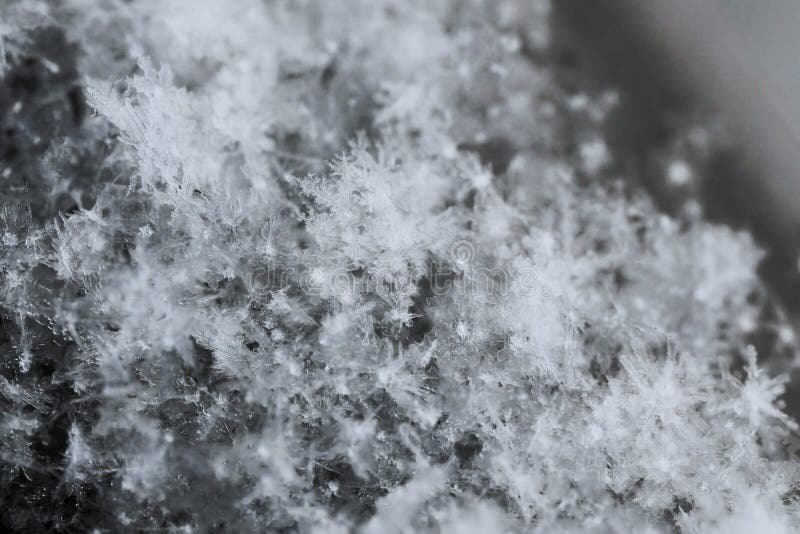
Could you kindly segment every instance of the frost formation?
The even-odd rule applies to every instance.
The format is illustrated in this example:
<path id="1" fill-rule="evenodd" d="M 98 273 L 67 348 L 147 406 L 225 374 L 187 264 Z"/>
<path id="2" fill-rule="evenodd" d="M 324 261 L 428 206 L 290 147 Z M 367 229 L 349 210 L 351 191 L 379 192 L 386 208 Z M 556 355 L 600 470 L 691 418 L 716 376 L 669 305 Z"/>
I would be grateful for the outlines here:
<path id="1" fill-rule="evenodd" d="M 612 92 L 575 95 L 555 81 L 548 62 L 548 0 L 235 0 L 63 0 L 55 3 L 24 0 L 0 3 L 0 110 L 4 131 L 0 223 L 0 343 L 0 481 L 3 525 L 20 531 L 337 532 L 795 532 L 799 527 L 795 422 L 782 411 L 783 374 L 795 365 L 794 338 L 755 273 L 762 254 L 748 234 L 705 222 L 694 210 L 673 216 L 660 214 L 645 195 L 619 181 L 620 169 L 603 137 L 617 100 Z M 765 318 L 784 333 L 775 355 L 755 353 L 752 337 Z M 680 185 L 694 178 L 681 153 L 667 174 Z"/>

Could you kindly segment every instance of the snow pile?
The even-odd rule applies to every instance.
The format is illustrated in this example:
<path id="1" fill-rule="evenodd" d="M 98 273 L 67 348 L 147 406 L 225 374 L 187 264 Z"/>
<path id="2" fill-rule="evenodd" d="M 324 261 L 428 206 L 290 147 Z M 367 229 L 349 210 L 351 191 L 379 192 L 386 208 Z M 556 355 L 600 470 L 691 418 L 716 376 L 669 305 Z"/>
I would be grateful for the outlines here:
<path id="1" fill-rule="evenodd" d="M 66 0 L 50 6 L 21 1 L 0 27 L 15 39 L 3 83 L 10 84 L 37 31 L 55 26 L 83 51 L 75 66 L 94 115 L 45 141 L 28 197 L 4 192 L 0 224 L 0 302 L 4 356 L 0 380 L 0 453 L 6 525 L 17 528 L 140 530 L 314 532 L 665 532 L 794 532 L 799 527 L 794 422 L 780 410 L 784 380 L 761 369 L 749 340 L 762 316 L 766 295 L 754 271 L 761 255 L 749 235 L 691 217 L 679 221 L 657 213 L 648 199 L 621 186 L 601 129 L 613 97 L 587 98 L 581 106 L 550 77 L 546 60 L 548 3 L 544 0 L 396 1 L 96 1 Z M 12 118 L 14 104 L 3 94 L 2 111 Z M 36 208 L 20 200 L 36 195 Z"/>

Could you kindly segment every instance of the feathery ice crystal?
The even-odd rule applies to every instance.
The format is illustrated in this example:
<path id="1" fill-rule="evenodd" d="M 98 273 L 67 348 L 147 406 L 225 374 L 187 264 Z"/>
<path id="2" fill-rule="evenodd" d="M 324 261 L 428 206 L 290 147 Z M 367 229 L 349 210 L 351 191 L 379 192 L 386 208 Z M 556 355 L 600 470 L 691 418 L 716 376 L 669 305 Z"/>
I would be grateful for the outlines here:
<path id="1" fill-rule="evenodd" d="M 23 1 L 0 4 L 0 111 L 4 127 L 0 224 L 0 311 L 2 315 L 0 474 L 6 528 L 55 531 L 306 532 L 795 532 L 800 526 L 794 421 L 782 412 L 783 372 L 795 366 L 793 336 L 783 336 L 781 363 L 761 368 L 751 338 L 771 303 L 755 271 L 762 254 L 748 235 L 689 216 L 660 215 L 646 197 L 616 180 L 620 171 L 602 138 L 614 93 L 571 95 L 554 80 L 544 56 L 548 45 L 548 0 L 327 0 Z M 779 309 L 770 320 L 787 330 Z"/>

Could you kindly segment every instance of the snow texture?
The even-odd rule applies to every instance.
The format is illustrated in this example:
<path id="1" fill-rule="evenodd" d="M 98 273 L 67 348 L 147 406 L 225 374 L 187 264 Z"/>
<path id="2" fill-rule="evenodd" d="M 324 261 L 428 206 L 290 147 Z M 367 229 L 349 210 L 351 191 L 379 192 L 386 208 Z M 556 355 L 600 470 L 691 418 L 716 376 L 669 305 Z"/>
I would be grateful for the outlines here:
<path id="1" fill-rule="evenodd" d="M 2 525 L 13 531 L 401 533 L 564 532 L 797 532 L 800 527 L 796 422 L 781 410 L 786 374 L 797 365 L 794 333 L 755 273 L 762 254 L 748 233 L 706 222 L 694 203 L 678 214 L 662 215 L 642 192 L 628 184 L 604 136 L 615 106 L 624 105 L 611 87 L 597 94 L 568 90 L 554 80 L 548 57 L 548 0 L 65 0 L 0 2 L 0 181 L 0 484 Z M 692 185 L 698 149 L 675 147 L 663 179 L 676 188 Z M 754 337 L 766 328 L 783 333 L 757 355 Z"/>

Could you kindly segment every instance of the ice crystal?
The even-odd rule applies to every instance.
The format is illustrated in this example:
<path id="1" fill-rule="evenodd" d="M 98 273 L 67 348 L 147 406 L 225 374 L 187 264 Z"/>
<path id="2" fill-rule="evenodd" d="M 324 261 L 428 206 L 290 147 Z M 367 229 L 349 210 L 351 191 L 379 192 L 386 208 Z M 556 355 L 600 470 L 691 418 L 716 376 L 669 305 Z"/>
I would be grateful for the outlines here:
<path id="1" fill-rule="evenodd" d="M 749 234 L 691 217 L 680 221 L 658 212 L 650 200 L 616 181 L 619 168 L 601 127 L 620 98 L 613 92 L 570 95 L 535 57 L 547 48 L 549 2 L 527 0 L 191 2 L 68 1 L 33 7 L 84 53 L 72 66 L 83 74 L 51 88 L 58 98 L 30 97 L 63 121 L 44 140 L 37 161 L 13 164 L 29 173 L 28 196 L 3 187 L 0 217 L 0 303 L 3 361 L 0 373 L 0 471 L 5 527 L 24 530 L 351 532 L 666 532 L 797 531 L 796 423 L 781 409 L 785 379 L 762 366 L 750 341 L 769 299 L 755 271 L 762 254 Z M 4 85 L 27 53 L 45 79 L 50 63 L 27 17 L 3 9 L 0 36 Z M 78 84 L 95 115 L 70 117 L 55 103 L 70 83 Z M 688 163 L 678 158 L 667 168 L 670 183 L 684 187 L 695 175 Z M 794 335 L 778 309 L 777 322 L 789 351 L 794 351 Z M 20 110 L 0 92 L 3 120 Z"/>

